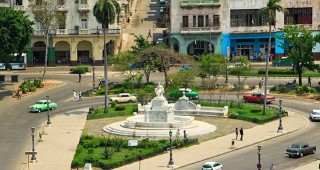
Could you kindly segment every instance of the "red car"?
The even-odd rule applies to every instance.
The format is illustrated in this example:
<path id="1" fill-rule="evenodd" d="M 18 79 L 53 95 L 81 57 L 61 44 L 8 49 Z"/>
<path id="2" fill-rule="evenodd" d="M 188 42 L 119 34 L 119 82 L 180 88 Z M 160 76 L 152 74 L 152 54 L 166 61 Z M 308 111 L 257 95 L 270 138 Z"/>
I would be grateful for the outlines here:
<path id="1" fill-rule="evenodd" d="M 254 92 L 250 94 L 247 94 L 243 95 L 243 98 L 244 102 L 250 102 L 259 103 L 263 103 L 264 101 L 264 96 L 265 96 L 263 92 Z M 275 101 L 275 96 L 269 95 L 267 97 L 267 103 L 272 103 L 270 102 Z"/>

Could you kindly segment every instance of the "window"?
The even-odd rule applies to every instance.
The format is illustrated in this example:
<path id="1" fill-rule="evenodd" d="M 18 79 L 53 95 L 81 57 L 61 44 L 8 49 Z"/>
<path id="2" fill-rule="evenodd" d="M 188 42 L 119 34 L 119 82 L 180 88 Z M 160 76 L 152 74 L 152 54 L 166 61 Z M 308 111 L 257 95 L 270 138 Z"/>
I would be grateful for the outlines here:
<path id="1" fill-rule="evenodd" d="M 80 4 L 87 4 L 87 0 L 80 0 Z"/>
<path id="2" fill-rule="evenodd" d="M 188 27 L 188 16 L 183 16 L 183 25 L 181 26 L 185 27 Z"/>
<path id="3" fill-rule="evenodd" d="M 231 10 L 230 13 L 230 23 L 231 27 L 248 26 L 264 26 L 268 24 L 266 21 L 266 19 L 265 15 L 259 16 L 258 13 L 258 9 L 243 9 L 239 10 Z M 274 23 L 270 23 L 273 24 L 274 26 Z"/>
<path id="4" fill-rule="evenodd" d="M 61 13 L 61 17 L 57 20 L 59 20 L 58 25 L 59 23 L 59 29 L 65 29 L 66 27 L 66 23 L 65 25 L 66 21 L 66 14 L 65 13 Z"/>
<path id="5" fill-rule="evenodd" d="M 213 26 L 220 26 L 220 24 L 219 15 L 213 15 Z"/>
<path id="6" fill-rule="evenodd" d="M 0 0 L 0 3 L 7 3 L 6 0 Z"/>
<path id="7" fill-rule="evenodd" d="M 205 26 L 208 27 L 209 27 L 209 16 L 207 14 L 205 17 Z"/>
<path id="8" fill-rule="evenodd" d="M 312 24 L 312 9 L 311 7 L 309 8 L 288 8 L 288 14 L 287 12 L 284 16 L 285 21 L 285 25 L 303 24 Z"/>
<path id="9" fill-rule="evenodd" d="M 193 27 L 196 27 L 196 24 L 197 20 L 196 22 L 196 16 L 193 16 Z"/>
<path id="10" fill-rule="evenodd" d="M 81 29 L 88 29 L 88 23 L 87 19 L 81 19 Z"/>
<path id="11" fill-rule="evenodd" d="M 198 27 L 204 27 L 204 17 L 205 16 L 202 15 L 198 16 Z"/>

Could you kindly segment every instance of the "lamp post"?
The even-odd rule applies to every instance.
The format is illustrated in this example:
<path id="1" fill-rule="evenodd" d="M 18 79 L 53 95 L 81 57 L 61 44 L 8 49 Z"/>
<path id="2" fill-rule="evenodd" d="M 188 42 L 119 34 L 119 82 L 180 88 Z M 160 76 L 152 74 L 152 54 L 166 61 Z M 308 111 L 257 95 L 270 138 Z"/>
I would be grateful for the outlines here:
<path id="1" fill-rule="evenodd" d="M 229 82 L 228 81 L 228 73 L 227 64 L 229 60 L 230 54 L 230 47 L 227 47 L 227 51 L 226 60 L 226 78 L 225 82 L 226 86 L 227 86 Z"/>
<path id="2" fill-rule="evenodd" d="M 92 67 L 93 81 L 93 90 L 95 90 L 95 59 L 96 58 L 92 57 L 93 58 L 93 62 L 92 60 L 93 63 Z"/>
<path id="3" fill-rule="evenodd" d="M 35 150 L 34 139 L 35 134 L 34 136 L 35 128 L 36 127 L 32 127 L 31 129 L 32 133 L 31 137 L 32 135 L 32 153 L 31 162 L 36 162 Z"/>
<path id="4" fill-rule="evenodd" d="M 282 99 L 279 99 L 279 113 L 280 111 L 279 116 L 279 126 L 277 132 L 279 133 L 283 133 L 282 118 Z"/>
<path id="5" fill-rule="evenodd" d="M 47 102 L 47 126 L 50 127 L 51 126 L 50 115 L 49 101 L 49 96 L 46 96 Z"/>
<path id="6" fill-rule="evenodd" d="M 261 170 L 262 167 L 261 162 L 260 156 L 261 154 L 261 150 L 262 146 L 260 145 L 257 146 L 258 150 L 258 154 L 257 152 L 258 156 L 258 162 L 257 166 L 258 170 Z"/>
<path id="7" fill-rule="evenodd" d="M 170 129 L 169 133 L 169 137 L 170 147 L 170 157 L 169 162 L 167 167 L 169 168 L 173 168 L 174 167 L 174 163 L 172 157 L 172 132 Z"/>

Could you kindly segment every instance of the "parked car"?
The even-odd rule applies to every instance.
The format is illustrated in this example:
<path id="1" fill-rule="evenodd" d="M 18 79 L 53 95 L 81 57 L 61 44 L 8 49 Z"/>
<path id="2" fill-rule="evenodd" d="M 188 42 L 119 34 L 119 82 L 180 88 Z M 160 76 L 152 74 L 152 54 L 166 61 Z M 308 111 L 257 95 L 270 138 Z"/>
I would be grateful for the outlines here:
<path id="1" fill-rule="evenodd" d="M 282 57 L 281 59 L 277 59 L 272 62 L 272 65 L 275 66 L 292 66 L 293 64 L 293 62 L 287 60 L 287 57 Z"/>
<path id="2" fill-rule="evenodd" d="M 143 62 L 135 62 L 137 63 L 133 63 L 129 65 L 130 69 L 143 69 L 144 67 L 144 66 Z"/>
<path id="3" fill-rule="evenodd" d="M 164 14 L 166 11 L 166 7 L 161 6 L 160 9 L 160 14 Z"/>
<path id="4" fill-rule="evenodd" d="M 310 117 L 311 121 L 319 121 L 320 119 L 320 110 L 314 110 L 310 113 Z"/>
<path id="5" fill-rule="evenodd" d="M 134 96 L 128 93 L 122 93 L 118 94 L 118 95 L 114 97 L 110 97 L 110 101 L 112 102 L 119 103 L 125 103 L 129 102 L 130 103 L 138 101 L 136 100 L 138 99 Z"/>
<path id="6" fill-rule="evenodd" d="M 161 4 L 165 4 L 167 2 L 164 0 L 159 0 L 160 5 Z"/>
<path id="7" fill-rule="evenodd" d="M 46 103 L 49 103 L 49 110 L 52 110 L 57 108 L 57 104 L 49 100 L 39 100 L 33 105 L 29 106 L 29 111 L 32 112 L 39 112 L 39 113 L 43 111 L 47 111 L 48 109 L 48 104 Z"/>
<path id="8" fill-rule="evenodd" d="M 188 70 L 190 67 L 191 69 L 191 64 L 186 64 L 188 65 L 183 65 L 180 69 L 181 71 Z"/>
<path id="9" fill-rule="evenodd" d="M 207 162 L 202 165 L 202 170 L 222 170 L 223 167 L 220 163 L 216 162 Z"/>
<path id="10" fill-rule="evenodd" d="M 198 93 L 199 92 L 193 91 L 189 88 L 181 88 L 177 91 L 173 91 L 169 92 L 169 99 L 178 99 L 178 98 L 183 96 L 183 92 L 184 93 L 186 94 L 184 95 L 190 99 L 197 99 L 199 98 Z"/>
<path id="11" fill-rule="evenodd" d="M 252 93 L 243 95 L 243 98 L 244 102 L 262 103 L 264 102 L 264 96 L 265 96 L 263 92 L 254 92 Z M 275 101 L 275 96 L 269 95 L 268 93 L 267 98 L 267 103 L 271 103 L 271 102 Z"/>
<path id="12" fill-rule="evenodd" d="M 301 143 L 296 143 L 292 145 L 286 149 L 286 153 L 284 154 L 288 154 L 289 157 L 303 157 L 305 155 L 311 154 L 315 154 L 316 150 L 316 146 L 310 146 L 308 143 L 304 142 L 299 142 Z"/>
<path id="13" fill-rule="evenodd" d="M 232 64 L 227 66 L 228 69 L 231 69 L 237 67 L 249 67 L 249 65 L 241 62 L 234 62 L 236 63 L 232 63 Z"/>

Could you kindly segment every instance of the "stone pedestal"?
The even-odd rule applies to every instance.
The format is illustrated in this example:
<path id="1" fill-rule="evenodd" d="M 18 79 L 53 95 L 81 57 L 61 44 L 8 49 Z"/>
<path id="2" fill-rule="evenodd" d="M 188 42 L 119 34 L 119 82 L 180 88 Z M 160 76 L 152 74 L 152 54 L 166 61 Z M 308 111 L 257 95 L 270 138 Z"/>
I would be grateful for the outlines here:
<path id="1" fill-rule="evenodd" d="M 174 120 L 174 111 L 171 105 L 168 104 L 167 100 L 163 97 L 156 97 L 151 101 L 151 105 L 150 106 L 145 108 L 145 122 L 173 122 Z"/>

